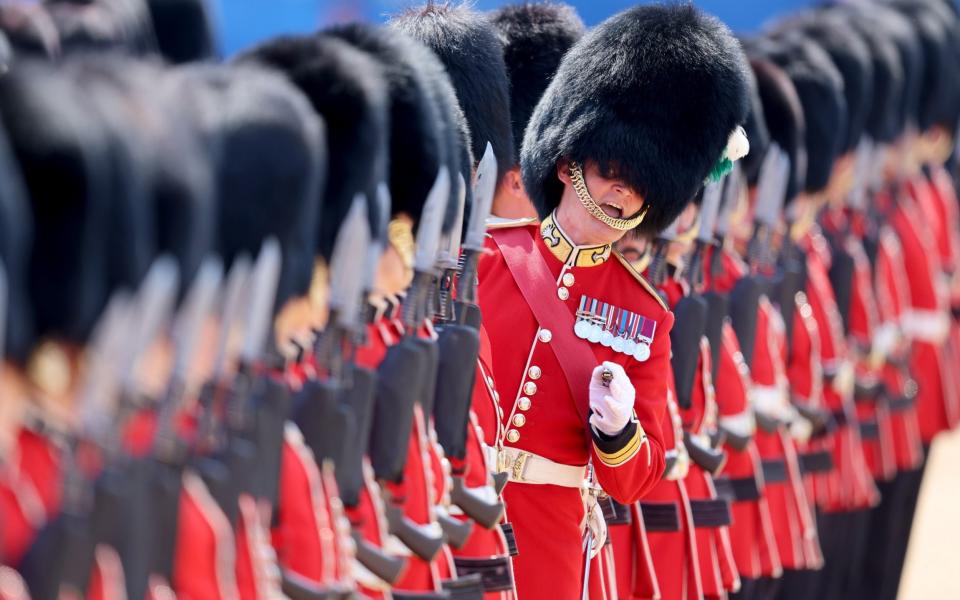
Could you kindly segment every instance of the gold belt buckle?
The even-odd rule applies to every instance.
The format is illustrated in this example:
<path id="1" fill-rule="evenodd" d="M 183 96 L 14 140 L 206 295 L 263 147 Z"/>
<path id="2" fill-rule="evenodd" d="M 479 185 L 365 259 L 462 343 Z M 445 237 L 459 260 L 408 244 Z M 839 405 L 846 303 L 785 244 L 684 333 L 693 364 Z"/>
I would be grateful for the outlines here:
<path id="1" fill-rule="evenodd" d="M 514 481 L 521 482 L 524 480 L 523 476 L 525 464 L 527 459 L 530 455 L 524 451 L 519 451 L 511 467 L 511 476 Z"/>

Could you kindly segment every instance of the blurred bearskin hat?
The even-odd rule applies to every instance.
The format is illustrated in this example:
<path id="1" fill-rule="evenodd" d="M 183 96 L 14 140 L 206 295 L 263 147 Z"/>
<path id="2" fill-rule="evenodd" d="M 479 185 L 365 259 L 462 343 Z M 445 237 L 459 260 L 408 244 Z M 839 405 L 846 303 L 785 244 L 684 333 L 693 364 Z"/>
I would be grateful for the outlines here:
<path id="1" fill-rule="evenodd" d="M 492 24 L 486 16 L 462 5 L 438 4 L 430 3 L 424 6 L 412 9 L 390 21 L 389 26 L 402 31 L 421 42 L 434 52 L 446 69 L 469 127 L 472 155 L 475 160 L 481 159 L 487 143 L 491 143 L 498 162 L 498 180 L 515 163 L 510 116 L 509 84 L 503 54 L 503 47 Z"/>
<path id="2" fill-rule="evenodd" d="M 801 103 L 806 127 L 804 140 L 807 162 L 804 190 L 811 193 L 821 191 L 828 184 L 834 162 L 843 150 L 846 136 L 846 103 L 843 92 L 843 79 L 827 53 L 819 46 L 806 38 L 790 36 L 776 41 L 768 50 L 767 57 L 779 65 L 791 79 Z"/>
<path id="3" fill-rule="evenodd" d="M 792 81 L 782 69 L 769 60 L 758 57 L 751 57 L 750 63 L 757 82 L 758 93 L 763 107 L 763 114 L 771 142 L 777 144 L 790 160 L 790 171 L 785 194 L 785 200 L 788 204 L 803 188 L 806 177 L 807 159 L 804 141 L 805 135 L 805 124 L 803 108 Z"/>
<path id="4" fill-rule="evenodd" d="M 217 57 L 217 46 L 214 35 L 210 9 L 207 0 L 146 0 L 155 34 L 158 50 L 170 62 L 176 64 L 211 59 Z"/>
<path id="5" fill-rule="evenodd" d="M 328 152 L 328 175 L 323 193 L 316 240 L 319 253 L 325 258 L 330 258 L 337 233 L 356 195 L 362 193 L 371 199 L 375 197 L 377 185 L 387 180 L 388 149 L 388 93 L 380 65 L 367 54 L 338 39 L 318 36 L 278 37 L 239 56 L 238 63 L 257 63 L 280 70 L 301 90 L 325 122 Z"/>
<path id="6" fill-rule="evenodd" d="M 754 71 L 751 69 L 748 74 L 750 109 L 744 127 L 750 146 L 749 153 L 742 159 L 741 164 L 744 173 L 749 183 L 755 183 L 759 173 L 760 166 L 770 144 L 770 134 L 765 120 L 763 104 L 761 100 Z"/>
<path id="7" fill-rule="evenodd" d="M 201 114 L 204 130 L 217 138 L 216 181 L 219 199 L 217 247 L 227 266 L 241 255 L 255 256 L 266 238 L 275 237 L 281 246 L 283 259 L 276 301 L 277 308 L 288 298 L 308 293 L 313 271 L 317 212 L 323 208 L 317 201 L 324 179 L 326 164 L 323 124 L 301 92 L 278 73 L 253 66 L 196 65 L 179 69 L 172 76 L 175 80 L 174 90 L 200 86 L 208 95 L 213 109 Z"/>
<path id="8" fill-rule="evenodd" d="M 492 21 L 497 29 L 504 48 L 504 57 L 510 85 L 510 113 L 512 121 L 516 157 L 519 157 L 525 129 L 537 103 L 555 74 L 563 56 L 583 35 L 586 28 L 573 7 L 565 4 L 546 2 L 526 2 L 502 7 L 491 14 Z"/>
<path id="9" fill-rule="evenodd" d="M 32 236 L 32 228 L 27 191 L 16 160 L 13 154 L 4 130 L 0 127 L 0 259 L 5 277 L 5 312 L 0 311 L 0 329 L 5 333 L 0 339 L 0 360 L 10 360 L 21 365 L 25 361 L 32 344 L 33 324 L 30 301 L 28 296 L 27 274 Z"/>
<path id="10" fill-rule="evenodd" d="M 0 27 L 10 43 L 14 56 L 19 57 L 34 57 L 53 58 L 60 55 L 60 41 L 58 31 L 44 5 L 19 2 L 7 3 L 0 2 Z"/>

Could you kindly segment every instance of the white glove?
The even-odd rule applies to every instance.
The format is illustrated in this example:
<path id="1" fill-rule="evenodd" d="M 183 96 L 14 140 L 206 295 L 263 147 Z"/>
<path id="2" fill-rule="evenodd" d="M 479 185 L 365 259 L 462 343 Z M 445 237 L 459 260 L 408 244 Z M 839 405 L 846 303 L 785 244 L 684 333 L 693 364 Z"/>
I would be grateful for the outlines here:
<path id="1" fill-rule="evenodd" d="M 628 424 L 633 414 L 635 397 L 635 390 L 624 370 L 619 364 L 609 361 L 605 361 L 594 369 L 589 386 L 591 415 L 588 421 L 594 430 L 612 437 L 618 435 Z M 605 370 L 611 372 L 613 376 L 608 385 L 604 385 L 602 375 Z"/>

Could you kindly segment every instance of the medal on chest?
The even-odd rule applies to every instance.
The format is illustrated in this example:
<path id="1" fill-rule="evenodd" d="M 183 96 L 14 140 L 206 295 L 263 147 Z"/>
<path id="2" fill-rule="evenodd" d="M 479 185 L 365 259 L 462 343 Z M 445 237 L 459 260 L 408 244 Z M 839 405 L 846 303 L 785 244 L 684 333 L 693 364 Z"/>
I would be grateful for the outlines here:
<path id="1" fill-rule="evenodd" d="M 638 314 L 582 294 L 574 328 L 575 335 L 592 343 L 598 343 L 619 353 L 630 356 L 641 362 L 648 360 L 656 328 L 656 321 Z"/>

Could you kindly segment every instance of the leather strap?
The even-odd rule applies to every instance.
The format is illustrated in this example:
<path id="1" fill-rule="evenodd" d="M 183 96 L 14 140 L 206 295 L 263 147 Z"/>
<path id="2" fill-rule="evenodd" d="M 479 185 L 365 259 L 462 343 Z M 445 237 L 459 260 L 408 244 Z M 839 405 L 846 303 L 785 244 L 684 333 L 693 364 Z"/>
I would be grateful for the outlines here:
<path id="1" fill-rule="evenodd" d="M 802 473 L 822 473 L 831 471 L 834 467 L 833 458 L 830 451 L 820 451 L 805 453 L 799 456 L 800 469 Z"/>
<path id="2" fill-rule="evenodd" d="M 714 484 L 718 497 L 725 498 L 732 502 L 755 501 L 759 500 L 762 494 L 756 478 L 754 477 L 732 478 L 728 477 L 719 477 L 714 479 Z"/>
<path id="3" fill-rule="evenodd" d="M 729 502 L 725 499 L 717 499 L 690 500 L 691 511 L 692 519 L 696 528 L 716 528 L 731 525 L 732 519 Z"/>
<path id="4" fill-rule="evenodd" d="M 518 287 L 541 328 L 550 330 L 552 334 L 550 346 L 562 369 L 577 411 L 590 440 L 593 434 L 589 428 L 589 380 L 598 361 L 588 343 L 574 334 L 575 320 L 569 309 L 558 297 L 556 291 L 556 281 L 528 228 L 511 228 L 492 231 L 491 235 L 498 247 Z"/>
<path id="5" fill-rule="evenodd" d="M 640 501 L 640 507 L 645 527 L 647 532 L 677 532 L 681 530 L 681 525 L 679 512 L 676 502 L 670 502 L 663 503 L 657 502 L 646 502 Z"/>
<path id="6" fill-rule="evenodd" d="M 611 497 L 607 496 L 598 501 L 603 510 L 604 516 L 608 526 L 613 525 L 628 525 L 632 524 L 632 520 L 630 506 L 619 503 Z"/>
<path id="7" fill-rule="evenodd" d="M 497 592 L 513 590 L 513 578 L 510 566 L 510 558 L 506 556 L 498 556 L 490 558 L 477 558 L 455 557 L 454 561 L 458 576 L 479 575 L 484 592 Z"/>
<path id="8" fill-rule="evenodd" d="M 873 419 L 863 420 L 859 422 L 860 435 L 863 440 L 875 440 L 879 438 L 879 423 L 874 417 Z"/>
<path id="9" fill-rule="evenodd" d="M 505 522 L 500 525 L 500 527 L 505 539 L 508 555 L 511 557 L 517 556 L 519 552 L 513 527 L 511 523 Z"/>
<path id="10" fill-rule="evenodd" d="M 762 463 L 763 472 L 765 483 L 781 483 L 787 481 L 787 470 L 785 461 L 782 459 L 772 459 L 768 460 L 763 460 Z"/>

